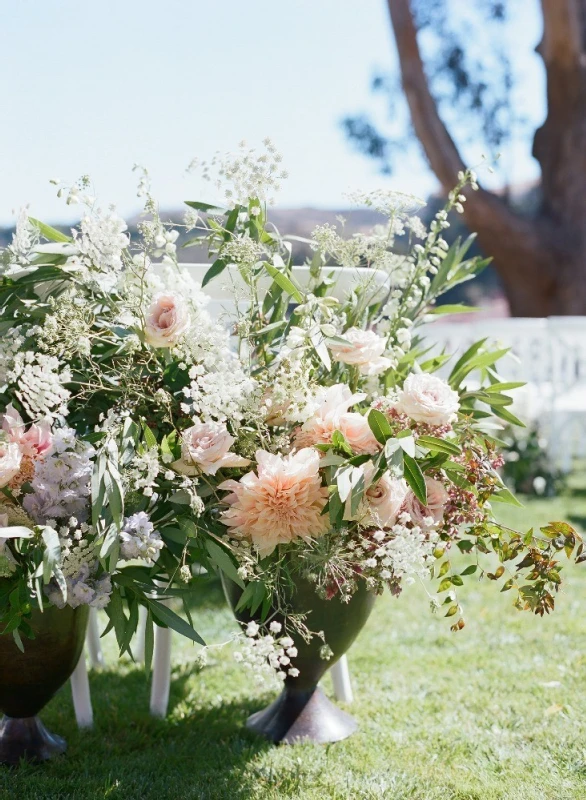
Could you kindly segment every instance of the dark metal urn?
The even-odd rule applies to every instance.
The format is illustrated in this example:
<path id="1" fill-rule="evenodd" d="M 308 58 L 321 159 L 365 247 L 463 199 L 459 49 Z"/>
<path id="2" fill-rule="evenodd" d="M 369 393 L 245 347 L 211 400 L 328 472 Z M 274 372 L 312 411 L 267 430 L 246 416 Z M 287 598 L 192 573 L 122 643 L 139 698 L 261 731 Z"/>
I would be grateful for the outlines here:
<path id="1" fill-rule="evenodd" d="M 299 654 L 290 663 L 299 670 L 299 676 L 285 678 L 283 691 L 277 699 L 266 708 L 252 715 L 247 721 L 247 728 L 276 743 L 293 743 L 304 739 L 323 744 L 343 740 L 356 731 L 357 723 L 352 717 L 331 702 L 318 685 L 325 672 L 346 653 L 367 621 L 375 601 L 375 595 L 368 590 L 364 581 L 360 581 L 358 589 L 349 602 L 344 604 L 337 596 L 329 600 L 318 597 L 314 585 L 298 577 L 289 600 L 291 611 L 298 613 L 307 613 L 306 625 L 313 632 L 324 631 L 326 644 L 333 650 L 333 657 L 326 661 L 319 656 L 323 641 L 315 635 L 309 643 L 289 630 Z M 235 610 L 243 590 L 223 574 L 222 580 L 226 597 L 238 620 L 247 624 L 252 618 L 249 613 Z M 276 621 L 284 621 L 277 615 Z"/>
<path id="2" fill-rule="evenodd" d="M 0 710 L 6 715 L 0 722 L 0 764 L 17 765 L 21 758 L 32 761 L 43 761 L 63 753 L 66 749 L 66 743 L 64 739 L 47 731 L 37 715 L 72 674 L 82 653 L 89 611 L 88 605 L 73 609 L 67 606 L 62 609 L 48 607 L 42 612 L 35 609 L 30 622 L 35 634 L 35 640 L 23 638 L 24 653 L 18 649 L 11 634 L 0 636 Z"/>

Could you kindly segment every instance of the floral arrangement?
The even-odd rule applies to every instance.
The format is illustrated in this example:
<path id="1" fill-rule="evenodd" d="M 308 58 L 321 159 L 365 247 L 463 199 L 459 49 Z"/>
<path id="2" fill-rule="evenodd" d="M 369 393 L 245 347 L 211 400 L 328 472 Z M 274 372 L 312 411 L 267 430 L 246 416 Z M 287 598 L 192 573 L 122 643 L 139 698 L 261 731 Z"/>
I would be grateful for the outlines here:
<path id="1" fill-rule="evenodd" d="M 512 384 L 501 381 L 496 366 L 507 350 L 492 350 L 485 340 L 477 343 L 453 364 L 447 380 L 435 374 L 451 360 L 449 354 L 432 356 L 417 327 L 441 313 L 463 310 L 435 305 L 439 295 L 476 275 L 487 262 L 465 258 L 472 239 L 449 246 L 443 237 L 451 211 L 462 212 L 467 191 L 477 189 L 475 173 L 467 171 L 427 230 L 415 213 L 423 204 L 415 198 L 395 193 L 355 194 L 353 200 L 381 212 L 386 220 L 370 233 L 343 238 L 343 225 L 317 227 L 310 242 L 314 254 L 302 283 L 292 263 L 291 244 L 267 219 L 267 205 L 281 178 L 279 154 L 268 140 L 262 153 L 247 149 L 199 166 L 223 197 L 222 207 L 191 201 L 187 221 L 196 234 L 191 243 L 206 244 L 214 260 L 203 282 L 216 280 L 231 288 L 235 303 L 232 325 L 242 368 L 254 383 L 257 403 L 239 418 L 215 423 L 197 422 L 182 433 L 173 467 L 181 474 L 204 475 L 210 491 L 199 525 L 231 555 L 219 565 L 244 590 L 239 605 L 256 619 L 246 627 L 247 645 L 237 657 L 255 668 L 267 661 L 284 678 L 289 673 L 293 631 L 311 637 L 311 621 L 290 612 L 287 590 L 296 575 L 313 583 L 320 597 L 350 600 L 362 580 L 376 594 L 387 588 L 398 596 L 406 583 L 431 576 L 438 581 L 431 608 L 443 607 L 454 631 L 465 625 L 458 593 L 467 576 L 486 577 L 514 594 L 515 606 L 542 615 L 552 610 L 561 578 L 557 552 L 582 554 L 577 533 L 567 523 L 551 523 L 539 531 L 513 532 L 494 519 L 493 504 L 517 502 L 498 474 L 503 461 L 494 427 L 520 423 L 510 411 Z M 332 264 L 356 271 L 356 280 L 345 295 L 335 289 L 339 272 Z"/>
<path id="2" fill-rule="evenodd" d="M 498 476 L 502 462 L 493 422 L 518 423 L 508 408 L 514 386 L 500 381 L 496 364 L 505 353 L 479 341 L 454 363 L 447 380 L 435 374 L 451 360 L 449 354 L 431 355 L 417 326 L 445 309 L 435 303 L 440 294 L 477 274 L 486 262 L 465 258 L 470 241 L 449 246 L 443 237 L 451 210 L 461 211 L 468 185 L 475 189 L 475 174 L 467 171 L 427 230 L 416 215 L 422 201 L 396 193 L 356 194 L 353 199 L 380 212 L 385 221 L 370 233 L 346 238 L 337 226 L 318 226 L 311 239 L 313 256 L 300 279 L 293 268 L 291 243 L 269 221 L 266 209 L 284 174 L 277 149 L 268 140 L 261 154 L 247 148 L 199 167 L 224 197 L 219 206 L 191 201 L 182 226 L 161 221 L 146 172 L 140 171 L 139 194 L 146 199 L 139 242 L 131 242 L 123 219 L 98 207 L 86 178 L 58 193 L 84 210 L 80 224 L 67 236 L 22 213 L 12 244 L 0 256 L 0 326 L 0 632 L 12 632 L 19 645 L 31 632 L 27 620 L 33 606 L 89 604 L 106 610 L 122 651 L 129 651 L 141 604 L 147 607 L 147 664 L 152 650 L 152 622 L 172 627 L 201 643 L 184 601 L 185 620 L 160 601 L 166 596 L 185 598 L 194 564 L 222 572 L 243 590 L 239 606 L 258 618 L 247 624 L 243 660 L 256 667 L 267 664 L 282 677 L 297 674 L 293 634 L 312 638 L 311 621 L 288 608 L 288 590 L 297 575 L 313 584 L 318 597 L 350 601 L 362 581 L 372 592 L 400 594 L 404 584 L 431 576 L 439 581 L 431 606 L 443 605 L 455 631 L 465 626 L 457 591 L 468 575 L 487 576 L 515 594 L 515 605 L 542 615 L 552 609 L 561 578 L 557 552 L 582 555 L 577 533 L 566 523 L 552 523 L 537 533 L 511 531 L 494 520 L 493 502 L 517 502 Z M 231 288 L 235 311 L 228 330 L 205 311 L 206 296 L 176 260 L 180 226 L 193 235 L 188 244 L 205 244 L 214 260 L 202 283 L 221 281 Z M 338 285 L 339 270 L 332 264 L 351 270 L 354 280 L 342 291 Z M 454 550 L 471 560 L 464 568 Z"/>
<path id="3" fill-rule="evenodd" d="M 147 650 L 152 653 L 153 623 L 170 626 L 198 642 L 203 641 L 191 625 L 160 600 L 168 596 L 186 596 L 193 559 L 189 545 L 204 507 L 199 480 L 189 469 L 180 474 L 173 467 L 175 443 L 193 414 L 212 436 L 227 418 L 235 424 L 252 397 L 253 381 L 242 371 L 230 349 L 227 331 L 212 321 L 204 308 L 207 298 L 175 261 L 177 230 L 161 221 L 142 172 L 140 190 L 146 198 L 140 240 L 131 243 L 124 221 L 112 210 L 101 211 L 85 178 L 73 187 L 59 187 L 59 193 L 83 208 L 82 220 L 68 237 L 21 212 L 13 242 L 0 257 L 0 633 L 12 633 L 19 647 L 33 634 L 29 622 L 32 609 L 46 605 L 105 608 L 122 650 L 130 652 L 130 642 L 137 627 L 139 604 L 147 606 Z M 249 462 L 235 457 L 222 461 L 238 467 Z"/>

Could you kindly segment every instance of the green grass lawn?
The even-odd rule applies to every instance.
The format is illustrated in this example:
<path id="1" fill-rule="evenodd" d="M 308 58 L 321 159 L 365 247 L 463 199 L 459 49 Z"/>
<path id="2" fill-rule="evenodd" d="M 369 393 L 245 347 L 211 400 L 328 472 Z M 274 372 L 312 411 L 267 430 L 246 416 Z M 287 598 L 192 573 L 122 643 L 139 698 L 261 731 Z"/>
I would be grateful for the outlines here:
<path id="1" fill-rule="evenodd" d="M 157 800 L 189 798 L 308 800 L 330 798 L 414 800 L 583 800 L 586 796 L 586 566 L 567 569 L 565 589 L 558 596 L 556 614 L 544 620 L 513 610 L 510 594 L 501 594 L 488 582 L 468 584 L 462 597 L 468 624 L 460 634 L 451 634 L 446 619 L 430 615 L 423 587 L 410 586 L 399 599 L 383 597 L 349 656 L 356 697 L 351 710 L 360 723 L 360 732 L 343 742 L 327 746 L 302 745 L 274 747 L 245 731 L 245 718 L 275 697 L 275 688 L 254 686 L 249 674 L 234 662 L 230 648 L 214 652 L 207 667 L 195 667 L 196 647 L 176 640 L 170 712 L 166 721 L 153 720 L 148 713 L 148 684 L 141 670 L 127 661 L 116 664 L 112 641 L 106 642 L 109 668 L 91 675 L 96 723 L 92 731 L 77 732 L 68 687 L 58 694 L 41 716 L 50 729 L 68 735 L 68 755 L 45 765 L 0 770 L 0 797 L 24 800 L 94 800 Z M 582 474 L 570 493 L 554 500 L 530 500 L 524 509 L 503 507 L 502 519 L 524 528 L 562 517 L 586 528 L 586 476 Z M 229 637 L 236 626 L 217 589 L 212 587 L 196 609 L 200 631 L 212 642 Z"/>

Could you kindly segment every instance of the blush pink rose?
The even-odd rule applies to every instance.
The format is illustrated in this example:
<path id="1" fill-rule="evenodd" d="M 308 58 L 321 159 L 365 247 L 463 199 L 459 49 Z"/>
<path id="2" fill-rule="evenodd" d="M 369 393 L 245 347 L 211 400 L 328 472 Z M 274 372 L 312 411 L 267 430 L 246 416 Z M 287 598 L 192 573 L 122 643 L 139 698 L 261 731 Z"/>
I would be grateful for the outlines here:
<path id="1" fill-rule="evenodd" d="M 52 449 L 53 440 L 50 423 L 46 420 L 30 425 L 27 431 L 21 416 L 15 408 L 10 404 L 2 416 L 2 429 L 7 435 L 9 440 L 19 445 L 23 456 L 35 459 L 44 457 L 50 453 Z"/>
<path id="2" fill-rule="evenodd" d="M 325 444 L 331 442 L 333 432 L 339 430 L 347 440 L 354 453 L 359 454 L 374 454 L 380 450 L 380 445 L 372 432 L 365 416 L 357 412 L 350 412 L 347 408 L 365 398 L 365 394 L 352 394 L 348 386 L 341 383 L 328 388 L 324 395 L 318 408 L 312 417 L 303 424 L 296 434 L 294 443 L 299 447 L 305 447 L 320 443 Z"/>
<path id="3" fill-rule="evenodd" d="M 381 528 L 391 528 L 396 522 L 409 490 L 405 480 L 391 477 L 390 473 L 386 472 L 376 484 L 370 485 L 365 494 L 374 523 Z M 370 472 L 374 471 L 373 465 L 369 462 L 366 466 L 370 467 Z"/>
<path id="4" fill-rule="evenodd" d="M 332 343 L 328 345 L 334 360 L 350 365 L 357 366 L 361 374 L 372 376 L 387 370 L 392 364 L 391 360 L 383 356 L 387 341 L 371 330 L 364 330 L 354 327 L 344 332 L 341 338 L 346 340 L 348 344 L 338 343 Z"/>
<path id="5" fill-rule="evenodd" d="M 154 347 L 165 348 L 171 347 L 178 343 L 190 326 L 190 317 L 186 303 L 174 293 L 166 293 L 158 296 L 149 308 L 146 318 L 144 332 L 145 340 Z"/>
<path id="6" fill-rule="evenodd" d="M 403 389 L 399 391 L 398 401 L 395 405 L 396 410 L 404 413 L 415 421 L 437 426 L 442 426 L 450 423 L 455 419 L 459 406 L 459 395 L 443 380 L 436 376 L 425 373 L 411 374 L 405 380 Z"/>
<path id="7" fill-rule="evenodd" d="M 0 441 L 0 489 L 5 487 L 20 473 L 22 458 L 22 452 L 18 443 L 14 442 Z"/>
<path id="8" fill-rule="evenodd" d="M 272 553 L 277 545 L 288 543 L 297 539 L 309 540 L 326 532 L 329 526 L 327 515 L 321 515 L 328 496 L 327 488 L 323 487 L 319 470 L 320 456 L 313 448 L 306 448 L 288 456 L 275 455 L 260 450 L 256 452 L 257 472 L 250 472 L 238 481 L 228 480 L 219 485 L 219 489 L 232 492 L 224 499 L 229 508 L 221 514 L 221 520 L 230 530 L 233 535 L 248 539 L 263 557 Z"/>
<path id="9" fill-rule="evenodd" d="M 449 499 L 449 495 L 443 484 L 439 480 L 427 477 L 425 479 L 427 494 L 427 505 L 423 505 L 411 490 L 409 490 L 402 509 L 409 514 L 413 523 L 421 527 L 426 527 L 430 518 L 433 519 L 433 524 L 441 524 L 444 517 L 444 508 Z"/>
<path id="10" fill-rule="evenodd" d="M 197 423 L 182 433 L 181 458 L 171 465 L 177 472 L 187 475 L 195 475 L 199 473 L 215 475 L 218 470 L 225 467 L 243 467 L 250 464 L 249 460 L 229 451 L 235 440 L 229 433 L 225 425 L 215 422 Z"/>

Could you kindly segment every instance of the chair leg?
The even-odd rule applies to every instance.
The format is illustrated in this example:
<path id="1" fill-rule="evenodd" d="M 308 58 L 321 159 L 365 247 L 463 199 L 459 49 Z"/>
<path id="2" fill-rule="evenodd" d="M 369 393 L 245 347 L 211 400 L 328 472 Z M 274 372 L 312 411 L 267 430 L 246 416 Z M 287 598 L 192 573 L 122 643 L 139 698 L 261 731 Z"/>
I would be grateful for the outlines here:
<path id="1" fill-rule="evenodd" d="M 164 719 L 167 713 L 170 689 L 171 657 L 171 651 L 172 633 L 171 629 L 155 626 L 155 634 L 150 707 L 151 715 Z"/>
<path id="2" fill-rule="evenodd" d="M 133 654 L 137 662 L 144 662 L 145 652 L 145 640 L 146 628 L 147 610 L 142 604 L 139 608 L 139 618 L 136 635 L 136 643 L 133 649 Z"/>
<path id="3" fill-rule="evenodd" d="M 338 662 L 332 666 L 330 673 L 332 677 L 334 692 L 336 699 L 345 703 L 352 703 L 354 698 L 346 654 L 340 658 Z"/>
<path id="4" fill-rule="evenodd" d="M 98 618 L 96 609 L 90 608 L 88 627 L 86 637 L 86 641 L 90 663 L 90 667 L 97 668 L 104 666 L 104 660 L 101 645 Z"/>
<path id="5" fill-rule="evenodd" d="M 79 728 L 91 728 L 93 725 L 93 714 L 88 676 L 85 655 L 85 651 L 83 651 L 77 666 L 70 679 L 73 703 L 77 722 Z"/>

